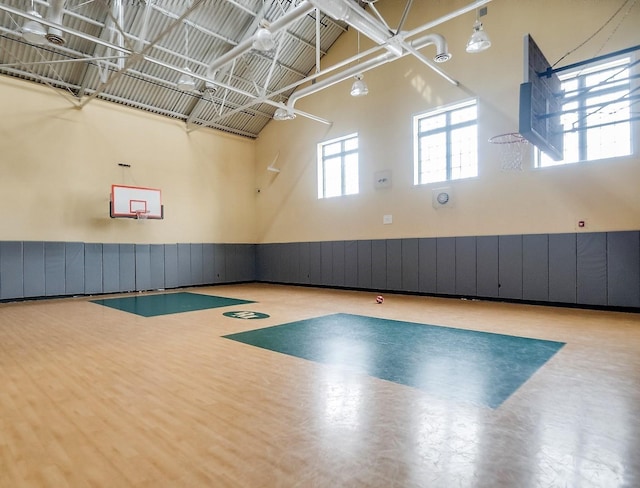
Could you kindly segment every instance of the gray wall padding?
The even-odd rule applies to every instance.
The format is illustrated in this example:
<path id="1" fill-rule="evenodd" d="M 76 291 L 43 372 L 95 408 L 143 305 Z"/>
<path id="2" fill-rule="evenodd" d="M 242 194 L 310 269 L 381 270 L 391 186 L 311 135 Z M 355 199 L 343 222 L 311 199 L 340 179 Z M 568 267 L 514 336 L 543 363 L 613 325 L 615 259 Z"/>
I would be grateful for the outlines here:
<path id="1" fill-rule="evenodd" d="M 368 289 L 372 289 L 372 245 L 370 240 L 362 240 L 357 242 L 357 247 L 358 271 L 357 276 L 358 284 L 358 288 Z"/>
<path id="2" fill-rule="evenodd" d="M 419 272 L 419 292 L 433 294 L 437 292 L 437 238 L 420 238 L 418 244 L 419 250 L 418 262 Z"/>
<path id="3" fill-rule="evenodd" d="M 262 244 L 134 244 L 0 241 L 0 299 L 7 300 L 38 297 L 123 292 L 254 280 L 285 283 L 357 288 L 378 292 L 389 291 L 510 299 L 542 302 L 640 308 L 640 230 L 603 233 L 421 238 Z"/>
<path id="4" fill-rule="evenodd" d="M 419 239 L 415 238 L 401 239 L 401 268 L 402 278 L 401 289 L 406 291 L 415 292 L 419 292 Z"/>
<path id="5" fill-rule="evenodd" d="M 402 241 L 397 239 L 386 241 L 386 277 L 387 283 L 385 289 L 393 291 L 403 291 L 402 276 Z"/>
<path id="6" fill-rule="evenodd" d="M 375 240 L 371 242 L 371 250 L 372 286 L 374 290 L 382 291 L 387 289 L 387 267 L 386 263 L 387 257 L 386 244 L 386 240 Z"/>
<path id="7" fill-rule="evenodd" d="M 436 251 L 436 260 L 437 264 L 436 275 L 436 289 L 438 294 L 455 295 L 456 291 L 455 283 L 456 275 L 456 259 L 455 238 L 450 237 L 444 238 L 437 238 Z"/>
<path id="8" fill-rule="evenodd" d="M 577 303 L 596 305 L 607 305 L 607 262 L 606 247 L 607 237 L 605 233 L 586 233 L 577 235 Z"/>
<path id="9" fill-rule="evenodd" d="M 20 298 L 24 296 L 24 279 L 23 256 L 23 243 L 19 241 L 5 241 L 0 243 L 0 299 L 7 299 Z M 61 286 L 64 287 L 64 281 Z"/>
<path id="10" fill-rule="evenodd" d="M 45 269 L 44 246 L 44 242 L 24 242 L 23 247 L 24 293 L 24 297 L 39 297 L 45 295 Z M 100 292 L 101 290 L 101 266 L 98 274 L 100 281 Z M 0 260 L 2 253 L 0 249 Z M 93 272 L 97 274 L 94 268 Z"/>
<path id="11" fill-rule="evenodd" d="M 455 237 L 455 290 L 456 295 L 469 296 L 476 296 L 477 292 L 476 277 L 476 237 Z"/>
<path id="12" fill-rule="evenodd" d="M 576 288 L 576 234 L 550 234 L 549 239 L 549 301 L 552 302 L 573 304 L 577 301 Z"/>
<path id="13" fill-rule="evenodd" d="M 476 239 L 476 271 L 477 293 L 479 297 L 495 298 L 499 297 L 499 272 L 498 249 L 498 236 L 478 236 Z"/>
<path id="14" fill-rule="evenodd" d="M 607 282 L 608 288 L 607 293 L 609 306 L 621 306 L 640 307 L 640 232 L 635 231 L 607 233 Z"/>
<path id="15" fill-rule="evenodd" d="M 518 235 L 511 235 L 507 236 L 499 236 L 498 243 L 498 253 L 499 297 L 510 299 L 522 299 L 522 262 L 522 236 Z"/>
<path id="16" fill-rule="evenodd" d="M 522 242 L 523 262 L 523 299 L 533 301 L 549 301 L 549 247 L 547 235 L 525 235 Z"/>

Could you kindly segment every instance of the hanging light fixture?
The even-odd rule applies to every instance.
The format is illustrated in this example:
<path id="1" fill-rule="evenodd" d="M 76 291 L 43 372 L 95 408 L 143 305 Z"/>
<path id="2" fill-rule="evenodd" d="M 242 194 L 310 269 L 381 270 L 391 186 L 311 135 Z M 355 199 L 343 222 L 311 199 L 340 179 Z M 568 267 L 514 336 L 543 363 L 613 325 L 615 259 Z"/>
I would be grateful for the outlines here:
<path id="1" fill-rule="evenodd" d="M 363 80 L 363 75 L 358 73 L 355 77 L 355 81 L 352 85 L 350 94 L 354 97 L 359 97 L 367 95 L 369 90 L 367 84 Z"/>
<path id="2" fill-rule="evenodd" d="M 466 52 L 471 53 L 476 53 L 484 51 L 492 45 L 488 35 L 483 29 L 483 25 L 480 21 L 480 17 L 486 14 L 487 10 L 484 8 L 477 12 L 476 19 L 473 26 L 473 32 L 468 41 L 466 47 Z"/>
<path id="3" fill-rule="evenodd" d="M 43 25 L 36 21 L 32 20 L 28 20 L 22 27 L 22 35 L 25 40 L 33 44 L 41 45 L 47 42 L 46 36 L 47 32 L 43 26 Z M 31 10 L 27 12 L 30 15 L 41 19 L 42 17 L 35 9 L 33 0 L 31 1 Z"/>
<path id="4" fill-rule="evenodd" d="M 255 49 L 262 52 L 267 52 L 272 50 L 275 46 L 275 41 L 266 21 L 260 21 L 260 26 L 256 32 L 252 46 Z"/>
<path id="5" fill-rule="evenodd" d="M 279 121 L 291 120 L 295 119 L 296 116 L 294 112 L 289 110 L 286 107 L 282 106 L 278 107 L 274 113 L 273 119 Z"/>
<path id="6" fill-rule="evenodd" d="M 179 90 L 190 92 L 195 91 L 196 87 L 195 81 L 191 74 L 192 72 L 186 63 L 184 69 L 187 73 L 182 73 L 176 85 Z M 185 53 L 188 63 L 189 53 L 188 24 L 185 24 Z"/>
<path id="7" fill-rule="evenodd" d="M 357 97 L 366 96 L 369 92 L 367 84 L 363 80 L 363 75 L 364 74 L 360 73 L 355 76 L 355 80 L 352 85 L 350 93 L 352 97 Z M 357 52 L 359 57 L 360 49 L 360 33 L 358 30 L 357 39 Z M 358 59 L 358 65 L 360 60 Z"/>

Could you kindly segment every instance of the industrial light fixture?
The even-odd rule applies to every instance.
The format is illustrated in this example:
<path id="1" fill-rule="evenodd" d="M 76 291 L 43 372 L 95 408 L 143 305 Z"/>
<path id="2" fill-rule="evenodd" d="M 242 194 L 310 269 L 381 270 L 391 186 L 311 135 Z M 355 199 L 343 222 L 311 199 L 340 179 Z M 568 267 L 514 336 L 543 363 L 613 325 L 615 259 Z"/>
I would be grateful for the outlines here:
<path id="1" fill-rule="evenodd" d="M 267 25 L 265 21 L 261 21 L 260 26 L 256 32 L 252 46 L 255 49 L 262 52 L 267 52 L 272 50 L 275 46 L 275 41 L 272 34 Z"/>
<path id="2" fill-rule="evenodd" d="M 350 93 L 352 97 L 357 97 L 366 96 L 369 92 L 367 84 L 363 80 L 363 73 L 359 73 L 355 76 L 355 80 L 352 85 Z M 359 57 L 360 53 L 360 33 L 358 30 L 357 35 L 357 43 L 358 65 L 360 61 Z"/>
<path id="3" fill-rule="evenodd" d="M 352 85 L 350 94 L 354 97 L 359 97 L 367 95 L 369 90 L 367 84 L 363 80 L 363 75 L 358 73 L 355 77 L 355 81 Z"/>
<path id="4" fill-rule="evenodd" d="M 287 109 L 287 108 L 283 106 L 278 108 L 277 108 L 275 112 L 274 113 L 273 119 L 279 121 L 291 120 L 295 119 L 296 115 L 295 114 L 292 110 Z"/>
<path id="5" fill-rule="evenodd" d="M 195 91 L 196 86 L 194 78 L 191 75 L 192 71 L 186 64 L 183 70 L 187 73 L 182 73 L 176 85 L 177 89 L 184 91 L 191 92 Z M 189 25 L 185 24 L 185 54 L 188 61 L 189 55 L 189 45 L 188 30 L 188 26 Z"/>
<path id="6" fill-rule="evenodd" d="M 477 12 L 477 16 L 473 26 L 473 32 L 468 41 L 466 47 L 466 52 L 471 53 L 476 53 L 484 51 L 492 45 L 488 35 L 483 29 L 483 25 L 480 21 L 480 16 L 485 15 L 487 10 L 484 8 Z"/>
<path id="7" fill-rule="evenodd" d="M 41 23 L 33 20 L 29 20 L 22 26 L 22 35 L 25 40 L 33 44 L 41 45 L 47 42 L 46 36 L 47 32 Z M 31 1 L 31 10 L 27 12 L 30 15 L 41 19 L 42 17 L 35 9 L 33 0 Z"/>

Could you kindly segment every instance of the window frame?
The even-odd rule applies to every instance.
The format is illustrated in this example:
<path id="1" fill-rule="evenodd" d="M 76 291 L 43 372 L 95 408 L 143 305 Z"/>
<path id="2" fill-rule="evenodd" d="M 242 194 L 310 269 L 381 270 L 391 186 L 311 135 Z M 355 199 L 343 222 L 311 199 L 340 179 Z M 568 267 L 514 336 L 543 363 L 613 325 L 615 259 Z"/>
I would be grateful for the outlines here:
<path id="1" fill-rule="evenodd" d="M 478 135 L 478 109 L 479 105 L 477 97 L 445 105 L 413 116 L 414 173 L 414 186 L 418 186 L 441 183 L 477 177 L 479 172 Z M 473 165 L 475 170 L 473 175 L 453 177 L 453 155 L 451 143 L 453 131 L 474 126 L 475 150 Z M 445 133 L 445 178 L 432 181 L 420 181 L 423 173 L 422 156 L 423 147 L 421 141 L 428 135 L 436 135 Z M 445 114 L 446 122 L 442 127 L 430 130 L 420 131 L 420 122 L 426 119 L 439 116 Z M 470 107 L 475 107 L 475 115 L 473 119 L 455 123 L 451 123 L 451 117 L 453 113 Z"/>
<path id="2" fill-rule="evenodd" d="M 620 121 L 608 121 L 589 126 L 587 121 L 587 117 L 598 103 L 596 99 L 613 94 L 622 93 L 614 102 L 608 102 L 607 105 L 615 104 L 619 100 L 629 96 L 636 88 L 632 82 L 633 74 L 633 66 L 636 61 L 636 56 L 624 55 L 610 58 L 594 64 L 588 67 L 581 66 L 558 75 L 564 88 L 568 82 L 576 82 L 576 87 L 569 90 L 569 94 L 577 94 L 569 101 L 563 103 L 561 108 L 562 114 L 576 114 L 577 126 L 568 130 L 563 124 L 563 146 L 567 147 L 567 134 L 575 134 L 577 141 L 574 152 L 578 157 L 567 160 L 554 161 L 536 146 L 533 152 L 533 165 L 535 169 L 543 169 L 554 167 L 588 163 L 630 157 L 635 153 L 634 142 L 635 124 L 631 112 L 633 103 L 627 99 L 629 114 L 629 119 Z M 596 129 L 617 124 L 628 124 L 629 146 L 629 152 L 625 154 L 610 154 L 589 158 L 589 129 Z M 599 90 L 595 90 L 591 96 L 579 96 L 580 91 L 590 91 L 596 85 L 590 86 L 587 82 L 588 77 L 609 70 L 615 70 L 619 68 L 628 70 L 625 87 L 619 88 L 617 82 L 613 82 L 613 86 Z M 574 103 L 579 106 L 570 112 L 566 105 Z"/>
<path id="3" fill-rule="evenodd" d="M 317 180 L 318 199 L 334 198 L 359 194 L 359 152 L 360 144 L 358 131 L 350 134 L 325 141 L 317 143 Z M 340 194 L 335 194 L 327 195 L 327 171 L 326 164 L 327 160 L 336 158 L 340 157 Z M 347 181 L 348 176 L 346 169 L 347 164 L 346 157 L 356 154 L 356 176 L 354 181 Z M 325 153 L 325 148 L 338 143 L 341 145 L 340 151 L 327 155 Z M 355 148 L 346 149 L 346 144 L 354 139 L 357 143 Z M 356 190 L 346 192 L 351 185 Z"/>

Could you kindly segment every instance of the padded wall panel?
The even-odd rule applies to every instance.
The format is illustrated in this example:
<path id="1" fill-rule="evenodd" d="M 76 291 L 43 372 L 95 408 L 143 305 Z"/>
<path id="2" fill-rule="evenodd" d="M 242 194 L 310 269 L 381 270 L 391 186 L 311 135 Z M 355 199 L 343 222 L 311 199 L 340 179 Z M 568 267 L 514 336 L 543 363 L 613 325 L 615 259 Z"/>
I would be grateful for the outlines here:
<path id="1" fill-rule="evenodd" d="M 437 293 L 442 294 L 448 294 L 452 295 L 456 293 L 455 284 L 456 271 L 455 266 L 455 238 L 450 237 L 444 238 L 436 238 L 436 262 L 437 266 L 436 275 L 436 285 Z"/>
<path id="2" fill-rule="evenodd" d="M 259 281 L 272 281 L 269 274 L 270 269 L 269 265 L 272 261 L 271 257 L 273 244 L 262 244 L 258 246 L 257 253 L 257 273 Z"/>
<path id="3" fill-rule="evenodd" d="M 344 277 L 344 285 L 351 288 L 358 287 L 358 250 L 357 241 L 346 241 L 345 244 Z"/>
<path id="4" fill-rule="evenodd" d="M 119 244 L 119 266 L 120 264 L 119 279 L 120 291 L 127 292 L 136 290 L 135 273 L 135 249 L 134 244 Z"/>
<path id="5" fill-rule="evenodd" d="M 284 246 L 282 258 L 282 263 L 283 267 L 286 271 L 285 283 L 296 283 L 299 276 L 299 265 L 300 260 L 299 243 L 286 243 Z"/>
<path id="6" fill-rule="evenodd" d="M 255 256 L 256 246 L 253 244 L 237 244 L 237 251 L 239 259 L 239 270 L 238 281 L 253 281 L 256 279 L 255 264 Z M 298 247 L 299 243 L 296 243 L 296 247 Z M 293 280 L 297 279 L 297 277 Z"/>
<path id="7" fill-rule="evenodd" d="M 22 298 L 24 294 L 23 244 L 21 241 L 2 241 L 0 244 L 0 299 Z"/>
<path id="8" fill-rule="evenodd" d="M 476 239 L 476 268 L 477 296 L 481 297 L 494 298 L 499 297 L 498 248 L 498 236 L 478 236 Z"/>
<path id="9" fill-rule="evenodd" d="M 549 301 L 559 303 L 569 303 L 574 304 L 577 300 L 577 293 L 576 244 L 576 234 L 549 234 Z"/>
<path id="10" fill-rule="evenodd" d="M 359 240 L 357 243 L 357 249 L 358 269 L 357 276 L 358 288 L 367 289 L 372 289 L 372 244 L 370 240 Z"/>
<path id="11" fill-rule="evenodd" d="M 178 244 L 164 244 L 164 266 L 165 288 L 175 288 L 179 286 L 178 269 Z"/>
<path id="12" fill-rule="evenodd" d="M 605 233 L 585 233 L 583 234 L 577 234 L 577 240 L 576 244 L 577 254 L 577 300 L 579 304 L 602 305 L 607 305 L 607 273 L 606 269 L 607 263 L 606 245 L 607 241 Z"/>
<path id="13" fill-rule="evenodd" d="M 373 240 L 371 243 L 371 248 L 372 252 L 371 256 L 372 284 L 373 289 L 381 291 L 387 289 L 387 269 L 386 260 L 387 256 L 386 251 L 386 240 Z"/>
<path id="14" fill-rule="evenodd" d="M 84 243 L 78 242 L 65 242 L 65 295 L 81 295 L 85 293 L 84 272 Z"/>
<path id="15" fill-rule="evenodd" d="M 455 237 L 455 271 L 456 275 L 455 282 L 455 292 L 457 295 L 472 296 L 476 296 L 477 291 L 476 278 L 476 237 Z"/>
<path id="16" fill-rule="evenodd" d="M 65 242 L 45 242 L 45 296 L 55 296 L 64 295 L 65 291 Z"/>
<path id="17" fill-rule="evenodd" d="M 300 242 L 299 245 L 299 263 L 298 272 L 297 283 L 304 284 L 310 284 L 310 244 L 307 242 Z"/>
<path id="18" fill-rule="evenodd" d="M 321 269 L 321 277 L 320 284 L 324 286 L 329 286 L 332 284 L 333 262 L 333 249 L 332 242 L 328 241 L 320 242 L 321 255 L 320 259 Z"/>
<path id="19" fill-rule="evenodd" d="M 498 266 L 499 280 L 499 295 L 501 298 L 514 299 L 522 299 L 522 235 L 509 235 L 507 236 L 499 236 L 498 243 L 499 253 L 498 258 L 499 262 Z"/>
<path id="20" fill-rule="evenodd" d="M 636 231 L 612 232 L 607 234 L 607 282 L 608 288 L 607 297 L 609 306 L 632 307 L 640 307 L 640 232 Z"/>
<path id="21" fill-rule="evenodd" d="M 549 268 L 548 235 L 543 234 L 539 235 L 523 235 L 523 299 L 528 300 L 545 302 L 549 300 Z"/>
<path id="22" fill-rule="evenodd" d="M 401 263 L 402 283 L 401 288 L 403 291 L 418 292 L 419 288 L 419 241 L 417 238 L 401 239 Z"/>
<path id="23" fill-rule="evenodd" d="M 40 297 L 45 296 L 45 269 L 44 246 L 44 242 L 36 241 L 28 241 L 23 243 L 23 270 L 24 278 L 23 287 L 24 297 Z M 1 283 L 0 285 L 0 293 L 1 291 Z"/>
<path id="24" fill-rule="evenodd" d="M 203 246 L 203 282 L 206 284 L 210 284 L 214 282 L 214 270 L 215 266 L 214 261 L 214 244 L 210 243 L 204 243 Z"/>
<path id="25" fill-rule="evenodd" d="M 332 286 L 343 287 L 345 282 L 345 245 L 344 241 L 337 241 L 332 243 Z"/>
<path id="26" fill-rule="evenodd" d="M 317 285 L 321 284 L 322 280 L 321 248 L 320 242 L 310 242 L 309 245 L 309 264 L 310 284 Z"/>
<path id="27" fill-rule="evenodd" d="M 149 276 L 149 286 L 151 290 L 164 289 L 165 287 L 165 246 L 161 244 L 151 244 L 149 248 L 149 267 L 150 271 Z"/>
<path id="28" fill-rule="evenodd" d="M 103 293 L 110 293 L 120 291 L 119 282 L 119 245 L 117 244 L 108 243 L 102 245 Z"/>
<path id="29" fill-rule="evenodd" d="M 437 238 L 420 238 L 418 243 L 419 261 L 419 291 L 423 293 L 437 293 Z"/>
<path id="30" fill-rule="evenodd" d="M 204 284 L 203 256 L 203 245 L 200 243 L 191 243 L 190 246 L 190 258 L 191 280 L 191 284 L 196 285 L 200 285 Z"/>
<path id="31" fill-rule="evenodd" d="M 191 275 L 191 245 L 184 243 L 177 243 L 178 271 L 178 286 L 188 286 L 192 284 Z"/>
<path id="32" fill-rule="evenodd" d="M 398 291 L 402 290 L 402 241 L 398 239 L 391 239 L 386 241 L 386 277 L 387 283 L 386 290 Z"/>
<path id="33" fill-rule="evenodd" d="M 135 286 L 137 291 L 152 290 L 151 281 L 151 265 L 150 244 L 135 244 L 134 252 L 135 254 L 135 280 L 136 284 Z"/>
<path id="34" fill-rule="evenodd" d="M 97 243 L 84 243 L 84 280 L 85 288 L 84 292 L 87 294 L 99 294 L 103 293 L 103 270 L 102 266 L 103 260 L 103 244 Z"/>
<path id="35" fill-rule="evenodd" d="M 215 283 L 222 283 L 226 281 L 226 248 L 224 244 L 214 244 L 214 251 L 215 273 L 214 272 Z"/>

